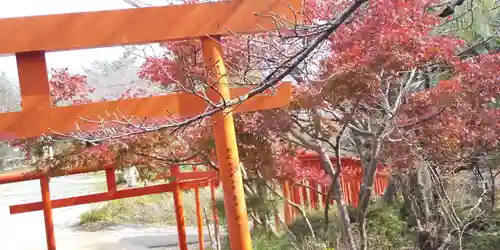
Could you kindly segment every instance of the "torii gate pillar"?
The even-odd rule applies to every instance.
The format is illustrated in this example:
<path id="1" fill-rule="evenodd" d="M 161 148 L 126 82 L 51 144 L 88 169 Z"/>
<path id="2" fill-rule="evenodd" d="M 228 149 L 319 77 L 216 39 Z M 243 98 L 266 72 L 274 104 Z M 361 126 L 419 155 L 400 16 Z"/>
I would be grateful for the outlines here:
<path id="1" fill-rule="evenodd" d="M 231 249 L 248 250 L 252 249 L 248 222 L 248 218 L 242 179 L 239 163 L 239 157 L 232 111 L 228 110 L 224 110 L 215 114 L 212 118 L 214 125 L 214 135 L 216 147 L 220 179 L 222 183 L 224 198 L 224 203 L 228 225 L 228 230 Z M 223 59 L 223 55 L 219 40 L 212 37 L 201 37 L 203 58 L 204 62 L 207 67 L 214 67 L 206 69 L 211 73 L 209 77 L 212 79 L 217 79 L 215 86 L 219 92 L 217 96 L 226 100 L 230 100 L 230 92 L 227 83 L 226 71 Z"/>

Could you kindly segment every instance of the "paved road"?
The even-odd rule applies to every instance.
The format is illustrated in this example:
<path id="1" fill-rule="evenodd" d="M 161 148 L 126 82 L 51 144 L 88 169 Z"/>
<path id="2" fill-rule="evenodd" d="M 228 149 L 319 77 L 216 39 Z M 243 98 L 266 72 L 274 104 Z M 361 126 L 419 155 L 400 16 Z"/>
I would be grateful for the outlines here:
<path id="1" fill-rule="evenodd" d="M 160 228 L 139 226 L 119 226 L 96 232 L 77 231 L 73 226 L 77 221 L 80 214 L 91 209 L 93 205 L 83 205 L 53 210 L 57 247 L 61 250 L 134 250 L 156 249 L 177 249 L 177 235 L 175 227 Z M 13 215 L 9 214 L 8 206 L 28 202 L 40 201 L 40 188 L 38 180 L 19 183 L 0 185 L 0 250 L 46 250 L 43 216 L 42 211 Z M 97 178 L 84 175 L 72 176 L 52 179 L 51 184 L 52 199 L 103 191 L 96 189 L 97 183 L 105 181 L 101 178 Z M 187 231 L 189 241 L 197 241 L 196 229 L 190 227 Z M 197 249 L 196 245 L 192 245 L 189 249 Z M 174 245 L 166 248 L 165 245 Z"/>
<path id="2" fill-rule="evenodd" d="M 137 226 L 133 225 L 127 226 L 122 225 L 104 230 L 93 232 L 80 231 L 68 229 L 56 231 L 56 237 L 57 249 L 68 250 L 145 250 L 151 249 L 156 250 L 178 250 L 178 241 L 176 227 L 155 227 Z M 15 246 L 2 244 L 2 250 L 46 250 L 44 235 L 35 235 L 29 239 L 24 236 L 24 242 Z M 198 249 L 197 231 L 196 228 L 187 228 L 189 248 L 193 250 Z"/>
<path id="3" fill-rule="evenodd" d="M 11 205 L 39 201 L 41 200 L 40 187 L 39 181 L 32 181 L 0 185 L 0 241 L 2 245 L 1 249 L 11 250 L 18 250 L 31 249 L 45 242 L 45 235 L 43 217 L 43 213 L 40 211 L 14 215 L 10 215 L 8 206 Z M 85 175 L 78 175 L 69 177 L 55 178 L 51 180 L 51 195 L 53 199 L 102 191 L 96 189 L 97 183 L 103 180 Z M 90 209 L 92 205 L 82 205 L 53 210 L 54 220 L 54 224 L 56 232 L 62 231 L 69 228 L 73 224 L 77 222 L 80 214 Z"/>
<path id="4" fill-rule="evenodd" d="M 146 250 L 150 249 L 163 250 L 170 250 L 179 249 L 177 246 L 178 241 L 176 227 L 167 227 L 167 228 L 139 226 L 129 225 L 131 226 L 119 226 L 95 232 L 78 232 L 72 231 L 60 232 L 58 235 L 57 244 L 59 249 L 90 250 Z M 188 243 L 191 243 L 189 249 L 198 249 L 197 241 L 197 232 L 196 228 L 187 228 L 188 239 Z M 28 250 L 41 250 L 45 248 L 29 248 Z"/>

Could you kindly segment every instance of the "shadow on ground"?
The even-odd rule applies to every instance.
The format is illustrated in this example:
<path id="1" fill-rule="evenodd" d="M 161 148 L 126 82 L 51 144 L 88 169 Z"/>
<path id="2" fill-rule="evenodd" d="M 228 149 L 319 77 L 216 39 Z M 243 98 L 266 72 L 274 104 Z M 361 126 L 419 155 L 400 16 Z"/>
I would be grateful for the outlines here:
<path id="1" fill-rule="evenodd" d="M 178 239 L 177 234 L 171 234 L 167 235 L 163 234 L 158 234 L 156 235 L 144 235 L 124 237 L 112 242 L 99 243 L 98 246 L 92 247 L 90 249 L 101 250 L 132 250 L 161 249 L 165 250 L 166 249 L 170 250 L 179 249 L 178 244 Z M 187 237 L 188 245 L 190 245 L 190 249 L 197 249 L 198 243 L 197 234 L 188 234 Z M 206 235 L 205 240 L 206 244 L 208 244 L 208 238 Z"/>

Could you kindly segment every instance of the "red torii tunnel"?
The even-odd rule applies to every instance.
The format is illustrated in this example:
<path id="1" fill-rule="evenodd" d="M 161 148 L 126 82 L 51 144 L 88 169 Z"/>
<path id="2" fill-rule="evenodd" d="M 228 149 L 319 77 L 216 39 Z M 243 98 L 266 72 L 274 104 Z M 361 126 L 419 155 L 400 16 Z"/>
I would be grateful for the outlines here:
<path id="1" fill-rule="evenodd" d="M 286 201 L 288 200 L 296 204 L 304 206 L 315 210 L 320 208 L 320 206 L 324 207 L 327 203 L 334 204 L 334 200 L 327 201 L 327 195 L 330 184 L 319 183 L 317 179 L 305 179 L 303 180 L 284 180 L 282 183 L 282 192 L 285 200 L 284 207 L 285 223 L 290 224 L 299 213 Z M 363 169 L 360 160 L 352 157 L 341 157 L 341 173 L 339 177 L 346 203 L 357 208 L 359 200 L 359 193 L 363 175 Z M 383 194 L 388 185 L 388 180 L 389 174 L 387 165 L 379 164 L 374 183 L 374 195 L 379 196 Z M 299 153 L 296 158 L 298 165 L 302 168 L 314 169 L 319 171 L 323 171 L 320 165 L 320 156 L 314 153 Z M 335 164 L 337 157 L 331 157 L 330 161 Z"/>

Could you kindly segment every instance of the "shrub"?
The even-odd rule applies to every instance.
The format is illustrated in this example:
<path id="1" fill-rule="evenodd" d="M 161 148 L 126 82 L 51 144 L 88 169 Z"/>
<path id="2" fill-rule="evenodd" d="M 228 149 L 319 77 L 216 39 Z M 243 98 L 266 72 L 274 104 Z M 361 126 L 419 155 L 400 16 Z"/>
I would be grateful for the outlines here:
<path id="1" fill-rule="evenodd" d="M 370 249 L 397 249 L 413 247 L 413 234 L 408 228 L 406 223 L 400 215 L 400 204 L 388 205 L 382 201 L 378 201 L 370 205 L 367 214 L 367 231 L 369 239 Z M 308 218 L 313 228 L 316 235 L 316 240 L 312 241 L 320 247 L 323 243 L 323 248 L 328 245 L 337 246 L 337 238 L 340 232 L 340 224 L 336 206 L 333 206 L 329 212 L 329 219 L 330 221 L 328 231 L 324 231 L 324 211 L 320 210 L 309 214 Z M 310 235 L 310 231 L 304 219 L 298 217 L 289 228 L 296 237 L 300 244 L 304 245 L 311 245 Z M 355 209 L 348 207 L 349 213 L 354 213 Z M 356 238 L 356 230 L 353 226 L 353 233 Z"/>
<path id="2" fill-rule="evenodd" d="M 467 236 L 463 238 L 463 249 L 480 250 L 500 249 L 500 217 L 497 213 L 496 219 L 490 221 L 484 225 L 484 229 L 478 232 L 474 235 Z"/>

